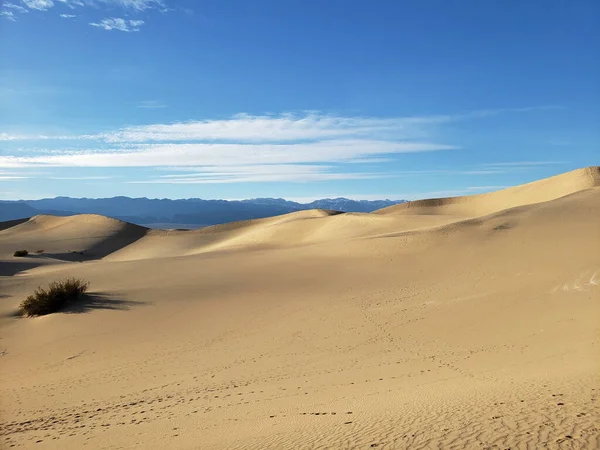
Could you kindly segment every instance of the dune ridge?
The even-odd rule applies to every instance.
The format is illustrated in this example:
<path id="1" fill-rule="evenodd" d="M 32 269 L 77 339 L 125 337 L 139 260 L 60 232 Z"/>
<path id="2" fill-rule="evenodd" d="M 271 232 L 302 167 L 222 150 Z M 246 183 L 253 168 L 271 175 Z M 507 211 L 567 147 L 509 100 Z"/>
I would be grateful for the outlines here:
<path id="1" fill-rule="evenodd" d="M 92 257 L 116 260 L 136 260 L 148 258 L 183 256 L 223 250 L 291 247 L 388 234 L 420 232 L 430 229 L 435 230 L 453 223 L 489 215 L 513 208 L 541 203 L 600 186 L 600 166 L 592 166 L 548 178 L 486 194 L 456 197 L 420 200 L 404 203 L 370 213 L 343 213 L 325 210 L 306 210 L 263 219 L 248 220 L 211 226 L 197 230 L 152 230 L 99 215 L 81 215 L 66 217 L 36 216 L 23 223 L 8 228 L 5 232 L 18 234 L 22 241 L 27 233 L 45 233 L 45 241 L 67 243 Z M 28 245 L 43 245 L 33 239 Z M 72 250 L 61 248 L 63 252 Z"/>
<path id="2" fill-rule="evenodd" d="M 0 255 L 12 254 L 15 248 L 13 242 L 19 242 L 22 247 L 27 249 L 31 252 L 40 251 L 40 255 L 47 259 L 70 260 L 87 260 L 100 259 L 144 237 L 149 232 L 147 228 L 99 215 L 90 214 L 63 217 L 47 215 L 37 215 L 25 221 L 20 221 L 11 227 L 4 228 L 0 226 Z"/>
<path id="3" fill-rule="evenodd" d="M 514 207 L 543 202 L 556 199 L 580 191 L 590 189 L 600 186 L 600 166 L 591 166 L 547 178 L 489 193 L 465 196 L 419 200 L 396 205 L 372 212 L 376 214 L 452 214 L 468 216 L 476 216 L 489 214 Z"/>

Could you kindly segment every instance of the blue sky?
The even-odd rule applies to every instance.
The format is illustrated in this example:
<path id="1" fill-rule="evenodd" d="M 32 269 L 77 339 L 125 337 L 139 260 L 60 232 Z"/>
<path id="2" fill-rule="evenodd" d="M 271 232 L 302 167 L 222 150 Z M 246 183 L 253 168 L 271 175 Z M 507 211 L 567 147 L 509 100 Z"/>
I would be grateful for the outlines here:
<path id="1" fill-rule="evenodd" d="M 298 200 L 332 197 L 408 199 L 478 193 L 525 182 L 586 166 L 599 164 L 600 146 L 600 3 L 594 0 L 463 1 L 237 0 L 0 0 L 0 199 L 18 199 L 60 196 L 86 197 L 225 198 L 283 197 Z"/>

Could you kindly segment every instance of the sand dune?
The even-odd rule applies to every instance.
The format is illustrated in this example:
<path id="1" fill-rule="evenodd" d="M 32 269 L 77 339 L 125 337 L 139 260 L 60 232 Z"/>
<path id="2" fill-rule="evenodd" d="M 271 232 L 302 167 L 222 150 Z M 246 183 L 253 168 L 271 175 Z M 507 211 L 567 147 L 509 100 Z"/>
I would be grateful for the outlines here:
<path id="1" fill-rule="evenodd" d="M 522 185 L 486 194 L 468 196 L 432 199 L 414 201 L 393 206 L 374 212 L 374 214 L 426 214 L 466 216 L 471 217 L 484 215 L 519 206 L 538 203 L 556 199 L 580 191 L 600 186 L 600 166 L 593 166 L 569 172 L 556 176 Z"/>
<path id="2" fill-rule="evenodd" d="M 5 256 L 12 253 L 19 246 L 32 252 L 43 249 L 44 256 L 59 259 L 99 259 L 140 239 L 147 233 L 148 229 L 135 225 L 98 215 L 87 214 L 67 217 L 58 217 L 46 215 L 38 215 L 26 221 L 16 221 L 16 225 L 0 231 L 0 255 Z"/>
<path id="3" fill-rule="evenodd" d="M 438 448 L 542 448 L 569 449 L 600 448 L 600 191 L 597 166 L 486 195 L 412 203 L 371 214 L 336 214 L 326 211 L 311 211 L 193 231 L 152 231 L 97 216 L 38 217 L 0 231 L 0 264 L 5 275 L 0 277 L 0 397 L 0 442 L 22 448 L 268 449 L 349 448 L 423 449 Z M 81 276 L 91 281 L 92 293 L 78 310 L 29 320 L 11 316 L 20 300 L 37 285 L 62 276 Z M 15 247 L 35 247 L 41 244 L 58 253 L 74 248 L 90 253 L 89 261 L 73 263 L 47 257 L 44 267 L 26 266 L 17 271 L 3 268 L 38 260 L 11 258 Z"/>

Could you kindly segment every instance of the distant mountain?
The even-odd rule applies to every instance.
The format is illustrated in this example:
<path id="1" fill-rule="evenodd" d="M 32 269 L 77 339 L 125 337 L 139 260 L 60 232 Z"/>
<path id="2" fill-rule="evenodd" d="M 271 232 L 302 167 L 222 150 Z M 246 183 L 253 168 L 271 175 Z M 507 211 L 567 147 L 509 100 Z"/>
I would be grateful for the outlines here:
<path id="1" fill-rule="evenodd" d="M 25 203 L 17 202 L 12 202 L 0 201 L 0 221 L 5 221 L 29 217 L 33 215 L 40 214 L 34 208 L 30 206 Z"/>
<path id="2" fill-rule="evenodd" d="M 177 200 L 119 197 L 96 199 L 60 197 L 37 200 L 0 201 L 0 221 L 4 221 L 28 217 L 38 214 L 67 215 L 90 213 L 104 215 L 140 225 L 167 227 L 172 223 L 180 227 L 184 224 L 194 228 L 235 221 L 262 218 L 308 209 L 327 209 L 346 212 L 369 212 L 405 201 L 380 200 L 372 201 L 341 198 L 316 200 L 310 203 L 301 203 L 289 201 L 284 199 L 264 198 L 237 201 L 215 200 L 206 200 L 195 198 Z"/>

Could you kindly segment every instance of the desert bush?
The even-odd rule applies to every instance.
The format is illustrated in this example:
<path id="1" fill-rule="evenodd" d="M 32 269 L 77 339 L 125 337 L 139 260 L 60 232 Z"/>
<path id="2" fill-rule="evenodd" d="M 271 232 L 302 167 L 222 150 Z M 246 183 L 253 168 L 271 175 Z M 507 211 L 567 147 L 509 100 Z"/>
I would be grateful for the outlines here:
<path id="1" fill-rule="evenodd" d="M 28 255 L 28 251 L 26 250 L 18 250 L 14 252 L 14 256 L 17 257 L 23 257 Z"/>
<path id="2" fill-rule="evenodd" d="M 44 253 L 44 250 L 42 249 L 38 250 L 37 250 L 34 252 L 39 254 Z"/>
<path id="3" fill-rule="evenodd" d="M 21 314 L 27 316 L 37 316 L 49 314 L 58 311 L 81 297 L 87 290 L 89 286 L 89 282 L 74 278 L 70 278 L 65 280 L 51 282 L 47 290 L 39 286 L 34 293 L 26 298 L 20 305 Z"/>

